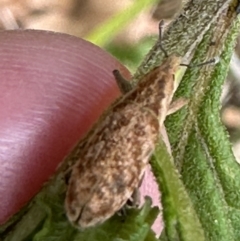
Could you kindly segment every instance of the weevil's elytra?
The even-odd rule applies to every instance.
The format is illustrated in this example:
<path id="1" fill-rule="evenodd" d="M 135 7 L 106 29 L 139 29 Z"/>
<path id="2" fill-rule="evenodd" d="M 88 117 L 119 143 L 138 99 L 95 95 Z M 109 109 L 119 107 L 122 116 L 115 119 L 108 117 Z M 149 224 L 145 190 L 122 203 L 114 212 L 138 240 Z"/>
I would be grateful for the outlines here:
<path id="1" fill-rule="evenodd" d="M 117 100 L 111 107 L 100 119 L 88 136 L 85 143 L 81 147 L 81 154 L 78 160 L 74 166 L 69 180 L 65 203 L 65 207 L 67 215 L 70 221 L 79 227 L 84 228 L 96 225 L 102 223 L 123 207 L 138 186 L 156 144 L 160 130 L 165 119 L 174 91 L 174 75 L 180 64 L 181 59 L 174 55 L 168 57 L 162 65 L 156 68 L 146 75 L 136 88 L 131 91 Z"/>

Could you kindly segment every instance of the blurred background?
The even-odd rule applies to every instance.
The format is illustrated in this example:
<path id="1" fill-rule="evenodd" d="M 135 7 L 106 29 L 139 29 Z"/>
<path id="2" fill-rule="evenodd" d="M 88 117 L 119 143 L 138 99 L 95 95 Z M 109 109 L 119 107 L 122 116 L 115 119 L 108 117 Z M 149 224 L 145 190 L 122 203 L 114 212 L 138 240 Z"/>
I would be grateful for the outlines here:
<path id="1" fill-rule="evenodd" d="M 50 0 L 0 0 L 0 30 L 25 29 L 31 29 L 46 30 L 70 34 L 90 41 L 105 49 L 117 58 L 133 72 L 137 67 L 145 55 L 157 39 L 158 31 L 158 24 L 161 19 L 165 19 L 168 24 L 180 11 L 187 0 L 121 0 L 116 1 L 108 0 Z M 229 73 L 223 90 L 222 99 L 222 111 L 221 109 L 222 120 L 226 127 L 230 135 L 230 139 L 233 144 L 233 148 L 236 158 L 240 163 L 240 63 L 239 59 L 240 55 L 240 42 L 238 38 L 235 52 L 231 62 Z"/>

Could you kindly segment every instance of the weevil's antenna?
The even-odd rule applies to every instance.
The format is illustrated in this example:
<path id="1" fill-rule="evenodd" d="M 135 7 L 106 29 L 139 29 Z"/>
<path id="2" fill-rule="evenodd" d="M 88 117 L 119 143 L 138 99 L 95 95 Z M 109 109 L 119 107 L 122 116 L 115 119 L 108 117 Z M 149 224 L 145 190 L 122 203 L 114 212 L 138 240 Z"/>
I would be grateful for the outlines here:
<path id="1" fill-rule="evenodd" d="M 164 21 L 165 20 L 161 20 L 159 24 L 159 46 L 160 48 L 163 52 L 166 58 L 167 57 L 168 57 L 167 51 L 165 50 L 162 44 L 163 33 Z"/>
<path id="2" fill-rule="evenodd" d="M 128 92 L 132 89 L 132 87 L 131 83 L 124 78 L 119 71 L 120 70 L 115 70 L 117 69 L 113 70 L 113 74 L 115 78 L 117 84 L 122 94 L 124 94 Z"/>
<path id="3" fill-rule="evenodd" d="M 211 59 L 205 62 L 194 65 L 188 64 L 180 64 L 180 66 L 184 66 L 192 68 L 193 67 L 198 67 L 210 64 L 214 64 L 218 63 L 219 59 L 219 58 L 216 57 L 216 58 Z"/>

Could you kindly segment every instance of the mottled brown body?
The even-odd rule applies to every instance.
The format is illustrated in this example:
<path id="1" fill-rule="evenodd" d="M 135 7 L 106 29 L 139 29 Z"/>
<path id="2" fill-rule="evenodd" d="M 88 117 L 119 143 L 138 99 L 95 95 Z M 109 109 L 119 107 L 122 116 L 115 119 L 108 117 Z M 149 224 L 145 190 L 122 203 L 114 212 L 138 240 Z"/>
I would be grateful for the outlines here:
<path id="1" fill-rule="evenodd" d="M 139 184 L 141 180 L 150 157 L 154 150 L 159 134 L 161 128 L 166 116 L 174 91 L 174 75 L 180 63 L 180 58 L 175 56 L 169 56 L 164 63 L 147 74 L 137 87 L 117 100 L 104 115 L 100 118 L 98 122 L 90 132 L 81 148 L 81 155 L 73 167 L 69 181 L 65 203 L 66 212 L 70 221 L 81 228 L 89 227 L 103 222 L 112 216 L 116 211 L 120 210 L 130 197 Z"/>

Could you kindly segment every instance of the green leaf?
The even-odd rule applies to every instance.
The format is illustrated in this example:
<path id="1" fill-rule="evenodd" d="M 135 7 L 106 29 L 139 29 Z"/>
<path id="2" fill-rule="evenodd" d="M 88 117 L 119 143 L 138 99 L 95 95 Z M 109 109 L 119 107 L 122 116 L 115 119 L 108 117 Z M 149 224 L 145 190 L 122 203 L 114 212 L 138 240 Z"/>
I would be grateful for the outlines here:
<path id="1" fill-rule="evenodd" d="M 161 193 L 161 198 L 163 209 L 163 216 L 165 228 L 165 232 L 164 234 L 167 238 L 167 240 L 176 240 L 193 241 L 191 240 L 201 241 L 205 240 L 203 231 L 190 199 L 188 195 L 177 171 L 175 167 L 171 157 L 165 147 L 162 141 L 160 141 L 160 145 L 156 147 L 155 153 L 151 161 L 151 165 L 153 169 L 157 181 L 160 185 L 159 186 Z M 162 235 L 161 238 L 162 241 Z"/>
<path id="2" fill-rule="evenodd" d="M 45 207 L 48 215 L 43 224 L 42 228 L 37 232 L 33 238 L 34 241 L 52 241 L 57 240 L 61 241 L 68 240 L 79 241 L 77 240 L 111 241 L 115 241 L 119 240 L 123 241 L 127 240 L 136 241 L 140 241 L 149 240 L 154 241 L 156 240 L 154 232 L 150 229 L 152 224 L 159 212 L 158 207 L 152 208 L 151 205 L 151 199 L 146 197 L 146 201 L 144 205 L 141 209 L 127 209 L 125 215 L 121 216 L 117 214 L 101 225 L 83 230 L 79 230 L 75 228 L 68 222 L 66 222 L 66 219 L 62 205 L 55 205 L 50 208 L 47 206 Z"/>
<path id="3" fill-rule="evenodd" d="M 167 123 L 167 127 L 172 148 L 174 159 L 179 170 L 184 184 L 193 202 L 193 204 L 204 230 L 206 236 L 206 240 L 240 240 L 240 193 L 239 189 L 240 183 L 240 166 L 236 161 L 232 152 L 228 136 L 221 122 L 219 113 L 221 89 L 226 77 L 237 34 L 239 32 L 240 22 L 230 8 L 227 20 L 225 16 L 219 19 L 220 24 L 211 27 L 197 51 L 193 59 L 193 63 L 201 63 L 213 52 L 217 53 L 218 49 L 225 48 L 220 56 L 220 62 L 213 67 L 208 66 L 201 68 L 192 68 L 188 69 L 175 96 L 183 96 L 189 98 L 189 104 L 186 108 L 169 117 Z M 216 38 L 218 35 L 217 46 L 211 46 L 211 40 Z"/>

